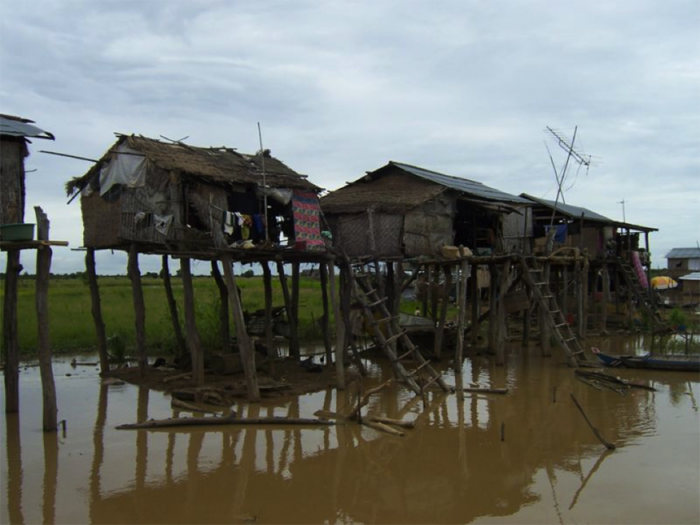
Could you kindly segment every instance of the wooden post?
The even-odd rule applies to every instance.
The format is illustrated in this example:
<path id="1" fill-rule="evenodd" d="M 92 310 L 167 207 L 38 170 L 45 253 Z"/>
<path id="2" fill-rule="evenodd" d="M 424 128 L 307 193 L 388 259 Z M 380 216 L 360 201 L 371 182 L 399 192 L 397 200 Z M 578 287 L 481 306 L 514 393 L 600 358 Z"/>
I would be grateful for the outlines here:
<path id="1" fill-rule="evenodd" d="M 4 375 L 5 397 L 5 413 L 17 413 L 19 409 L 19 349 L 17 327 L 17 296 L 19 275 L 23 268 L 20 263 L 20 250 L 9 250 L 7 254 L 7 263 L 5 281 L 5 289 L 3 323 L 3 346 L 5 366 Z"/>
<path id="2" fill-rule="evenodd" d="M 252 343 L 246 329 L 240 297 L 237 291 L 237 286 L 233 270 L 233 262 L 230 255 L 225 255 L 221 258 L 224 269 L 224 274 L 228 289 L 228 294 L 236 330 L 236 335 L 241 356 L 241 360 L 244 370 L 248 395 L 248 401 L 256 403 L 260 401 L 260 392 L 257 378 L 254 352 Z"/>
<path id="3" fill-rule="evenodd" d="M 196 317 L 194 299 L 194 294 L 191 270 L 191 263 L 189 258 L 183 256 L 180 261 L 183 289 L 186 333 L 187 343 L 191 357 L 192 373 L 192 377 L 195 383 L 199 385 L 204 385 L 204 364 L 203 353 L 196 323 Z"/>
<path id="4" fill-rule="evenodd" d="M 145 347 L 145 340 L 146 336 L 145 329 L 145 306 L 141 281 L 141 276 L 138 261 L 138 254 L 136 244 L 132 243 L 130 247 L 128 261 L 128 273 L 131 283 L 135 320 L 135 329 L 137 356 L 139 371 L 142 378 L 145 374 L 147 365 L 147 359 Z"/>
<path id="5" fill-rule="evenodd" d="M 327 367 L 330 367 L 332 363 L 332 347 L 330 329 L 330 315 L 331 313 L 328 300 L 328 270 L 327 263 L 324 261 L 319 264 L 323 310 L 323 317 L 322 328 Z"/>
<path id="6" fill-rule="evenodd" d="M 488 344 L 489 352 L 495 355 L 497 352 L 497 333 L 499 324 L 498 315 L 498 294 L 499 272 L 495 264 L 489 264 L 490 282 L 488 332 Z"/>
<path id="7" fill-rule="evenodd" d="M 458 285 L 459 289 L 458 294 L 459 297 L 458 308 L 457 345 L 455 359 L 455 374 L 460 377 L 460 385 L 463 361 L 464 334 L 467 300 L 467 288 L 468 282 L 467 278 L 468 264 L 466 259 L 464 259 L 464 251 L 462 245 L 459 248 L 462 259 L 460 263 L 459 278 Z M 460 399 L 462 399 L 462 393 L 461 388 L 458 388 L 458 394 Z"/>
<path id="8" fill-rule="evenodd" d="M 335 266 L 333 261 L 329 261 L 328 270 L 329 268 L 329 279 L 330 297 L 335 319 L 336 327 L 336 346 L 335 350 L 336 378 L 336 386 L 338 390 L 345 390 L 344 356 L 345 326 L 341 315 L 338 298 L 336 293 L 335 276 Z"/>
<path id="9" fill-rule="evenodd" d="M 161 274 L 163 281 L 172 324 L 178 351 L 178 356 L 181 358 L 187 354 L 187 347 L 180 323 L 177 305 L 172 287 L 167 254 L 162 256 L 162 267 Z"/>
<path id="10" fill-rule="evenodd" d="M 386 286 L 387 306 L 389 311 L 391 315 L 398 315 L 398 311 L 395 307 L 398 303 L 396 300 L 396 285 L 394 267 L 394 262 L 388 261 L 385 263 L 386 265 L 387 274 L 386 279 Z"/>
<path id="11" fill-rule="evenodd" d="M 569 278 L 568 263 L 565 263 L 562 268 L 562 272 L 563 290 L 561 296 L 561 302 L 560 302 L 562 314 L 566 320 L 569 310 L 569 298 L 568 300 Z"/>
<path id="12" fill-rule="evenodd" d="M 300 264 L 297 260 L 292 263 L 292 279 L 291 302 L 293 325 L 293 330 L 290 330 L 290 350 L 291 354 L 299 358 L 300 356 L 300 343 L 298 334 L 299 322 L 299 317 L 298 313 L 299 309 L 299 298 L 300 276 Z"/>
<path id="13" fill-rule="evenodd" d="M 549 323 L 547 321 L 546 316 L 550 315 L 547 310 L 550 304 L 549 300 L 545 300 L 546 307 L 545 309 L 539 308 L 539 314 L 538 318 L 539 320 L 540 342 L 543 357 L 551 357 L 552 353 L 551 346 L 551 331 Z M 546 261 L 543 265 L 543 277 L 544 281 L 549 282 L 550 274 L 550 263 Z"/>
<path id="14" fill-rule="evenodd" d="M 272 308 L 273 304 L 272 289 L 272 279 L 270 267 L 267 261 L 262 261 L 261 264 L 263 272 L 263 277 L 265 301 L 265 337 L 267 352 L 269 371 L 271 376 L 275 377 L 275 362 L 278 357 L 278 353 L 274 342 L 272 326 Z"/>
<path id="15" fill-rule="evenodd" d="M 222 343 L 222 351 L 227 353 L 230 349 L 231 341 L 229 322 L 230 317 L 229 313 L 228 298 L 228 290 L 219 269 L 217 260 L 211 260 L 211 273 L 214 279 L 218 289 L 220 298 L 219 313 L 220 335 Z"/>
<path id="16" fill-rule="evenodd" d="M 435 326 L 439 321 L 438 303 L 439 295 L 440 267 L 436 264 L 431 266 L 429 286 L 431 318 Z"/>
<path id="17" fill-rule="evenodd" d="M 55 385 L 52 368 L 52 355 L 49 332 L 48 297 L 49 279 L 52 254 L 51 246 L 44 246 L 37 250 L 36 259 L 36 297 L 37 327 L 38 335 L 37 342 L 43 399 L 43 428 L 44 432 L 57 431 L 57 405 Z M 49 222 L 45 213 L 37 205 L 35 209 L 37 220 L 37 239 L 42 240 L 49 240 Z"/>
<path id="18" fill-rule="evenodd" d="M 300 358 L 299 352 L 297 330 L 297 322 L 294 313 L 293 305 L 288 286 L 283 262 L 279 260 L 275 263 L 277 264 L 278 275 L 282 289 L 287 317 L 289 324 L 290 333 L 289 342 L 289 355 L 298 359 Z"/>
<path id="19" fill-rule="evenodd" d="M 589 265 L 587 256 L 584 254 L 582 266 L 582 313 L 583 313 L 581 321 L 580 339 L 583 341 L 586 337 L 587 333 L 589 304 Z"/>
<path id="20" fill-rule="evenodd" d="M 434 344 L 434 353 L 437 359 L 441 359 L 443 341 L 444 339 L 444 329 L 446 321 L 446 317 L 449 300 L 449 294 L 451 286 L 452 273 L 450 265 L 444 265 L 443 269 L 445 276 L 445 281 L 441 296 L 440 310 L 438 323 L 436 330 Z"/>
<path id="21" fill-rule="evenodd" d="M 496 342 L 496 365 L 505 365 L 505 345 L 507 333 L 507 315 L 505 307 L 504 298 L 508 288 L 508 284 L 510 277 L 510 261 L 504 263 L 503 267 L 500 272 L 498 283 L 497 296 L 497 319 Z"/>
<path id="22" fill-rule="evenodd" d="M 602 294 L 601 307 L 600 330 L 603 335 L 607 335 L 607 316 L 608 304 L 610 300 L 610 277 L 608 267 L 608 265 L 604 263 L 602 267 Z"/>
<path id="23" fill-rule="evenodd" d="M 582 264 L 579 260 L 576 264 L 576 295 L 577 303 L 576 301 L 577 319 L 577 334 L 579 338 L 583 338 L 583 335 L 585 323 L 585 319 L 587 315 L 584 305 L 584 296 L 587 292 L 584 288 L 583 273 Z"/>
<path id="24" fill-rule="evenodd" d="M 480 300 L 479 296 L 480 294 L 478 284 L 478 264 L 473 264 L 471 268 L 471 298 L 472 302 L 471 313 L 471 345 L 475 349 L 478 343 L 479 321 L 478 323 L 479 315 L 479 306 Z"/>
<path id="25" fill-rule="evenodd" d="M 86 263 L 86 269 L 91 297 L 91 310 L 96 332 L 97 344 L 100 361 L 100 372 L 102 376 L 109 371 L 109 358 L 107 348 L 105 324 L 102 316 L 101 301 L 96 270 L 95 257 L 95 252 L 94 248 L 88 248 L 85 259 Z"/>

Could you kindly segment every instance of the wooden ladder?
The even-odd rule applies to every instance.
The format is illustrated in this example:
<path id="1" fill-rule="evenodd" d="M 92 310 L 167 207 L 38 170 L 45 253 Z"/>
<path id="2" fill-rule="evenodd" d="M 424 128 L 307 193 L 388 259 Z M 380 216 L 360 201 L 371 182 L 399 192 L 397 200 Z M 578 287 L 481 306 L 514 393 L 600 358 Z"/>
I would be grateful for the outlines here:
<path id="1" fill-rule="evenodd" d="M 664 327 L 668 327 L 665 321 L 658 310 L 654 308 L 648 292 L 642 286 L 636 273 L 631 265 L 623 259 L 619 257 L 617 259 L 618 266 L 623 276 L 626 285 L 632 292 L 640 305 L 653 317 L 655 323 Z"/>
<path id="2" fill-rule="evenodd" d="M 532 301 L 536 303 L 544 314 L 544 318 L 550 327 L 558 344 L 565 352 L 569 366 L 578 367 L 580 361 L 588 361 L 583 347 L 569 325 L 559 307 L 555 297 L 550 288 L 549 283 L 544 277 L 544 273 L 534 257 L 526 258 L 520 255 L 520 261 L 523 279 L 531 291 Z"/>
<path id="3" fill-rule="evenodd" d="M 399 316 L 392 316 L 386 304 L 387 297 L 379 297 L 377 290 L 373 288 L 369 275 L 363 271 L 363 265 L 353 265 L 350 275 L 353 297 L 362 306 L 363 314 L 372 334 L 383 352 L 389 359 L 395 376 L 399 379 L 405 381 L 409 388 L 419 395 L 424 395 L 424 391 L 435 382 L 444 392 L 452 392 L 452 388 L 445 383 L 440 372 L 436 371 L 413 343 L 405 330 L 401 329 L 398 322 Z M 399 353 L 397 342 L 401 343 L 403 353 Z"/>

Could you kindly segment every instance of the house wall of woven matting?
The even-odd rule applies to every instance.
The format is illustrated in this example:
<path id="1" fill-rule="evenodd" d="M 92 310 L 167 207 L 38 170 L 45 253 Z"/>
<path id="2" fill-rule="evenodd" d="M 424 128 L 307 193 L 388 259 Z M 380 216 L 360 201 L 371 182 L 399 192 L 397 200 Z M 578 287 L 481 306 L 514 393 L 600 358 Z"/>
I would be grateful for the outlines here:
<path id="1" fill-rule="evenodd" d="M 4 137 L 0 141 L 2 153 L 0 157 L 0 224 L 11 224 L 23 222 L 25 201 L 24 168 L 23 164 L 25 145 L 23 140 L 15 140 Z"/>
<path id="2" fill-rule="evenodd" d="M 227 196 L 224 189 L 216 186 L 201 184 L 195 185 L 189 185 L 186 197 L 191 209 L 197 214 L 197 220 L 200 225 L 206 227 L 206 231 L 211 232 L 214 244 L 218 248 L 227 247 L 223 235 L 223 212 L 228 209 Z M 251 195 L 251 199 L 256 199 L 255 195 Z"/>
<path id="3" fill-rule="evenodd" d="M 366 256 L 389 257 L 402 255 L 401 244 L 403 221 L 403 216 L 377 213 L 364 213 L 355 215 L 344 215 L 338 219 L 333 232 L 334 236 L 334 245 L 338 246 L 350 257 Z"/>
<path id="4" fill-rule="evenodd" d="M 122 207 L 121 196 L 115 197 L 113 193 L 110 199 L 103 199 L 96 191 L 86 196 L 81 196 L 81 206 L 83 221 L 83 243 L 85 247 L 94 248 L 105 248 L 114 247 L 122 243 L 119 238 L 121 226 L 121 211 Z"/>

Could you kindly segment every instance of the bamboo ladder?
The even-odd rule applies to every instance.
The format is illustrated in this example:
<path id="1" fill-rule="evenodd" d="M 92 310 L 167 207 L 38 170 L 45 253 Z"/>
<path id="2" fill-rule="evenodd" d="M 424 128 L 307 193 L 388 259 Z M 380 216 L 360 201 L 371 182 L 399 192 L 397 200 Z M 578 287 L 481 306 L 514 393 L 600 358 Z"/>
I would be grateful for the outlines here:
<path id="1" fill-rule="evenodd" d="M 426 389 L 433 383 L 437 383 L 444 392 L 452 392 L 452 388 L 445 383 L 441 374 L 430 365 L 430 361 L 425 359 L 419 350 L 413 343 L 405 330 L 401 329 L 398 323 L 398 316 L 392 316 L 386 304 L 387 297 L 379 297 L 378 291 L 372 287 L 369 274 L 364 271 L 364 264 L 353 264 L 349 273 L 353 296 L 362 307 L 364 317 L 368 324 L 372 334 L 384 353 L 389 359 L 394 373 L 396 377 L 406 382 L 409 388 L 418 395 L 423 396 Z M 396 344 L 399 340 L 405 352 L 399 355 Z M 378 320 L 375 314 L 379 316 Z"/>
<path id="2" fill-rule="evenodd" d="M 569 325 L 559 307 L 541 268 L 534 257 L 519 256 L 519 260 L 521 267 L 523 279 L 531 291 L 532 299 L 545 314 L 544 318 L 552 330 L 558 344 L 565 352 L 569 366 L 578 367 L 580 361 L 587 361 L 587 357 L 581 344 Z"/>

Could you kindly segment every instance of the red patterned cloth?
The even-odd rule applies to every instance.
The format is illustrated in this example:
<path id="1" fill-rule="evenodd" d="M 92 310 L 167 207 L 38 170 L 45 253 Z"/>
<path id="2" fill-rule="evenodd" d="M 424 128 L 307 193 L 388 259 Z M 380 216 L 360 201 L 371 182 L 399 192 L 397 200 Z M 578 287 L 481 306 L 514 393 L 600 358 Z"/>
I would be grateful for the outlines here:
<path id="1" fill-rule="evenodd" d="M 305 241 L 307 250 L 320 250 L 324 248 L 325 244 L 321 235 L 320 226 L 320 207 L 318 198 L 316 194 L 312 192 L 308 192 L 294 191 L 292 201 L 294 220 L 295 242 Z"/>

